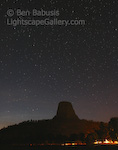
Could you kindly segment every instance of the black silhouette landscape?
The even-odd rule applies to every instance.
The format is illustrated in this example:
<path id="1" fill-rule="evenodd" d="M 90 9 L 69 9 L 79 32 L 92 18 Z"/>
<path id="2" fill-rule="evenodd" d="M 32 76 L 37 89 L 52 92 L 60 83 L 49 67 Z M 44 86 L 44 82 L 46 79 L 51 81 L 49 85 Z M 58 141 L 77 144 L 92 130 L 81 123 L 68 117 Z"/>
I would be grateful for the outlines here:
<path id="1" fill-rule="evenodd" d="M 72 140 L 76 140 L 76 135 L 87 135 L 87 134 L 99 129 L 100 122 L 96 122 L 84 120 L 79 119 L 77 115 L 76 115 L 71 103 L 67 102 L 60 102 L 58 108 L 56 116 L 54 116 L 54 118 L 49 120 L 27 121 L 20 123 L 17 125 L 10 126 L 1 130 L 0 133 L 0 143 L 3 144 L 1 143 L 17 144 L 36 143 L 47 143 L 45 142 L 52 143 L 62 143 L 72 138 Z"/>
<path id="2" fill-rule="evenodd" d="M 1 145 L 6 143 L 12 145 L 19 145 L 24 144 L 29 145 L 32 143 L 38 144 L 42 144 L 46 145 L 50 143 L 57 144 L 61 144 L 67 142 L 73 142 L 77 141 L 81 143 L 84 143 L 93 144 L 94 141 L 99 139 L 100 140 L 105 140 L 106 138 L 116 140 L 118 131 L 118 118 L 112 118 L 108 124 L 102 122 L 98 122 L 83 120 L 79 119 L 77 115 L 76 115 L 72 105 L 70 102 L 60 102 L 58 106 L 57 114 L 55 115 L 53 119 L 48 120 L 28 121 L 23 122 L 16 125 L 9 126 L 0 130 L 0 143 Z"/>

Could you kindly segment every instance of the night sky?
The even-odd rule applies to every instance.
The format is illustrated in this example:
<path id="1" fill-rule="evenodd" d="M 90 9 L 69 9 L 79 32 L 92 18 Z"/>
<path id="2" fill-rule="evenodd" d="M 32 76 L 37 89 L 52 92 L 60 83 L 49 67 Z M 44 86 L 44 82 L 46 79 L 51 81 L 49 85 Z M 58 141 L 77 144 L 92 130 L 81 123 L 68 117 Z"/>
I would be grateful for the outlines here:
<path id="1" fill-rule="evenodd" d="M 72 103 L 76 113 L 80 119 L 83 119 L 108 122 L 111 117 L 118 117 L 118 0 L 47 0 L 12 0 L 14 1 L 6 0 L 1 0 L 0 3 L 0 128 L 12 124 L 21 122 L 27 120 L 32 120 L 49 119 L 53 118 L 56 113 L 59 101 L 68 101 Z M 25 20 L 32 19 L 46 19 L 46 18 L 50 19 L 67 20 L 85 20 L 85 25 L 41 25 L 37 26 L 33 25 L 16 25 L 8 24 L 7 20 L 14 19 L 21 19 Z M 51 16 L 33 16 L 32 14 L 25 16 L 21 13 L 18 17 L 17 9 L 32 12 L 33 9 L 47 11 L 58 11 L 58 14 Z M 9 9 L 14 11 L 14 14 L 9 14 Z"/>

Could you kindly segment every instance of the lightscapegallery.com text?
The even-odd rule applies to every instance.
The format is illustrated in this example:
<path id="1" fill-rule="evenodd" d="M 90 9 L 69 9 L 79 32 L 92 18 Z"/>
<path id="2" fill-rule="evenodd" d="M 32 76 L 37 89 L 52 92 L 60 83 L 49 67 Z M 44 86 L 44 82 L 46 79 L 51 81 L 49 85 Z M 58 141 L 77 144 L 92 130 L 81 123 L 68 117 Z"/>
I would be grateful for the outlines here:
<path id="1" fill-rule="evenodd" d="M 51 19 L 47 18 L 43 20 L 33 20 L 35 19 L 30 20 L 18 19 L 20 18 L 15 19 L 9 18 L 11 19 L 7 19 L 7 25 L 12 26 L 22 26 L 20 25 L 27 26 L 42 26 L 46 25 L 47 26 L 52 26 L 50 25 L 54 26 L 52 25 L 65 26 L 70 26 L 70 25 L 74 26 L 81 25 L 85 25 L 85 20 L 58 20 L 57 18 Z"/>

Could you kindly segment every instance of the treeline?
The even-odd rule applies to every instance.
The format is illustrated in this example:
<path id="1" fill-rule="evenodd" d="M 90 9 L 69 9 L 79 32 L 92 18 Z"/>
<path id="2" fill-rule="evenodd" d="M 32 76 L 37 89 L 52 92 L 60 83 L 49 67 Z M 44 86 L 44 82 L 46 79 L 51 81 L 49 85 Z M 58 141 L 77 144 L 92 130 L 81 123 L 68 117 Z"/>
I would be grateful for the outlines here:
<path id="1" fill-rule="evenodd" d="M 23 122 L 17 125 L 10 126 L 1 130 L 0 131 L 0 144 L 27 144 L 32 143 L 39 144 L 56 143 L 75 142 L 79 142 L 91 144 L 96 140 L 100 140 L 103 141 L 107 138 L 108 139 L 115 140 L 113 141 L 118 140 L 118 118 L 111 118 L 111 119 L 108 124 L 106 123 L 101 122 L 99 125 L 99 129 L 97 131 L 95 128 L 95 130 L 91 132 L 91 131 L 87 133 L 83 132 L 78 133 L 74 133 L 67 136 L 68 135 L 63 135 L 63 133 L 61 133 L 61 131 L 57 134 L 54 133 L 56 132 L 52 132 L 54 127 L 51 123 L 50 120 L 36 121 L 29 121 Z"/>
<path id="2" fill-rule="evenodd" d="M 104 141 L 106 139 L 116 141 L 118 141 L 118 119 L 116 116 L 115 118 L 111 118 L 111 119 L 108 124 L 106 124 L 102 122 L 100 124 L 100 128 L 99 130 L 95 130 L 95 132 L 91 133 L 88 134 L 86 138 L 86 143 L 91 144 L 96 140 Z"/>

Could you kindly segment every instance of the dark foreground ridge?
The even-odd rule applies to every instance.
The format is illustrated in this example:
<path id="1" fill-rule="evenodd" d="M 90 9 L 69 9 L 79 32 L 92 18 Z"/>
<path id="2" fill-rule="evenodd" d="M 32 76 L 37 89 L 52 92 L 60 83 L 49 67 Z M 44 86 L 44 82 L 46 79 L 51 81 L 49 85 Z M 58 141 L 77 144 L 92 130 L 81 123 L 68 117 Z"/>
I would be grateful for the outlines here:
<path id="1" fill-rule="evenodd" d="M 28 121 L 23 122 L 17 125 L 10 126 L 1 130 L 0 131 L 0 144 L 8 143 L 11 144 L 18 144 L 37 143 L 62 143 L 69 140 L 73 140 L 77 138 L 78 137 L 83 138 L 89 133 L 91 133 L 99 129 L 100 122 L 96 122 L 84 120 L 79 119 L 77 115 L 76 115 L 72 105 L 70 102 L 60 102 L 58 106 L 58 108 L 56 116 L 52 119 L 48 120 Z"/>

